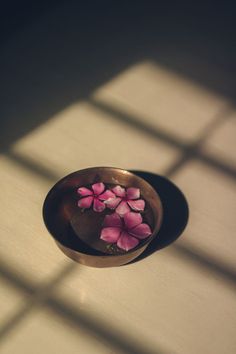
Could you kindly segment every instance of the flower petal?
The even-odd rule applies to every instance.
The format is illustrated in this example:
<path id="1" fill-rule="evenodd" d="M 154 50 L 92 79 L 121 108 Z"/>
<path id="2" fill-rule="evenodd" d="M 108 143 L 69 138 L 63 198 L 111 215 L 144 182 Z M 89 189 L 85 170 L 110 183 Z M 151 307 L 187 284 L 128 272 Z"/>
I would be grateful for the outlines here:
<path id="1" fill-rule="evenodd" d="M 102 212 L 105 208 L 106 207 L 104 203 L 99 200 L 98 198 L 94 198 L 93 209 L 95 212 Z"/>
<path id="2" fill-rule="evenodd" d="M 131 187 L 127 189 L 127 198 L 133 200 L 133 199 L 137 199 L 140 198 L 140 190 L 139 188 L 135 188 Z"/>
<path id="3" fill-rule="evenodd" d="M 126 251 L 128 251 L 133 248 L 137 246 L 139 244 L 139 240 L 134 237 L 133 237 L 128 233 L 125 231 L 123 231 L 117 242 L 117 246 L 122 249 Z"/>
<path id="4" fill-rule="evenodd" d="M 108 200 L 110 198 L 114 198 L 115 196 L 115 195 L 112 191 L 108 190 L 105 191 L 105 192 L 99 195 L 99 199 L 102 200 Z"/>
<path id="5" fill-rule="evenodd" d="M 143 211 L 145 207 L 145 201 L 141 199 L 137 199 L 139 200 L 130 200 L 127 202 L 129 206 L 130 206 L 132 210 L 137 211 Z"/>
<path id="6" fill-rule="evenodd" d="M 121 202 L 116 209 L 116 213 L 117 213 L 121 216 L 123 217 L 126 213 L 130 212 L 130 209 L 126 201 L 121 201 Z"/>
<path id="7" fill-rule="evenodd" d="M 93 195 L 93 192 L 87 188 L 85 187 L 81 187 L 77 189 L 77 193 L 84 197 L 86 196 Z"/>
<path id="8" fill-rule="evenodd" d="M 136 237 L 140 239 L 144 239 L 148 237 L 152 234 L 152 232 L 148 224 L 143 223 L 138 225 L 128 232 L 131 234 Z"/>
<path id="9" fill-rule="evenodd" d="M 121 228 L 123 224 L 122 221 L 121 217 L 116 213 L 112 213 L 114 214 L 107 215 L 105 216 L 103 225 L 106 227 L 119 227 Z"/>
<path id="10" fill-rule="evenodd" d="M 92 185 L 92 189 L 93 189 L 95 195 L 100 195 L 105 189 L 105 185 L 101 182 L 102 183 L 97 183 Z"/>
<path id="11" fill-rule="evenodd" d="M 94 197 L 93 196 L 89 196 L 84 198 L 83 198 L 78 201 L 78 207 L 83 208 L 85 209 L 90 208 L 91 205 L 93 201 Z"/>
<path id="12" fill-rule="evenodd" d="M 121 200 L 121 198 L 117 197 L 118 198 L 114 197 L 116 198 L 110 198 L 107 200 L 105 200 L 105 203 L 107 207 L 111 209 L 115 209 L 117 207 Z"/>
<path id="13" fill-rule="evenodd" d="M 101 239 L 108 242 L 115 243 L 116 243 L 120 236 L 121 230 L 120 228 L 112 227 L 106 227 L 101 230 L 100 239 Z"/>
<path id="14" fill-rule="evenodd" d="M 118 185 L 113 188 L 112 189 L 112 190 L 115 194 L 116 196 L 121 197 L 125 197 L 126 193 L 125 190 L 126 189 L 122 187 Z"/>
<path id="15" fill-rule="evenodd" d="M 132 212 L 128 212 L 130 213 L 125 214 L 124 219 L 125 224 L 128 230 L 130 230 L 134 228 L 136 226 L 142 223 L 142 217 L 140 213 Z"/>

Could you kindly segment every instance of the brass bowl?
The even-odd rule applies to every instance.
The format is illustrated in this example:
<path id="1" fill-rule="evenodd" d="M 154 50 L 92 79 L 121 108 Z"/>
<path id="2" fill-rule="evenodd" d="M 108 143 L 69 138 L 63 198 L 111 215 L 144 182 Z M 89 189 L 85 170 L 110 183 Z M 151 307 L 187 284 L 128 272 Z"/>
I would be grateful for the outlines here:
<path id="1" fill-rule="evenodd" d="M 58 181 L 48 193 L 44 202 L 43 209 L 43 217 L 45 225 L 60 249 L 69 257 L 75 261 L 84 265 L 95 267 L 110 267 L 123 265 L 133 260 L 141 254 L 155 237 L 160 229 L 163 217 L 163 209 L 160 197 L 150 184 L 140 177 L 132 173 L 122 169 L 110 167 L 95 167 L 78 171 L 70 174 Z M 83 212 L 77 207 L 78 196 L 77 191 L 78 187 L 89 185 L 102 181 L 106 185 L 120 185 L 124 187 L 135 187 L 140 189 L 142 198 L 146 203 L 145 214 L 144 216 L 151 228 L 152 232 L 151 236 L 140 242 L 138 246 L 128 251 L 124 251 L 117 254 L 111 254 L 97 248 L 97 243 L 102 225 L 102 221 L 107 212 L 97 213 L 90 211 Z M 79 231 L 76 230 L 77 226 Z"/>

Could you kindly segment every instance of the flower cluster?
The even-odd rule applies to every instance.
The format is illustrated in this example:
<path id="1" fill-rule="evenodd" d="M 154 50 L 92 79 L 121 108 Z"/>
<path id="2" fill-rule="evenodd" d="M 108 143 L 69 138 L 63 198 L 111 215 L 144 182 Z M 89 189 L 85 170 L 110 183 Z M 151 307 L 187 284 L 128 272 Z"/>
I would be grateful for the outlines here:
<path id="1" fill-rule="evenodd" d="M 130 250 L 138 245 L 140 240 L 144 239 L 150 236 L 152 232 L 148 224 L 141 222 L 143 221 L 140 212 L 145 210 L 145 201 L 140 198 L 140 189 L 132 187 L 126 189 L 118 185 L 110 190 L 105 188 L 104 183 L 96 183 L 91 186 L 91 190 L 85 187 L 80 187 L 77 191 L 81 198 L 78 200 L 78 207 L 85 209 L 92 207 L 95 212 L 103 212 L 106 207 L 114 211 L 114 214 L 106 215 L 104 221 L 100 236 L 100 239 L 113 244 L 117 244 L 118 247 L 126 251 Z"/>
<path id="2" fill-rule="evenodd" d="M 127 251 L 137 246 L 140 240 L 144 239 L 151 235 L 151 230 L 148 224 L 142 223 L 142 217 L 140 213 L 129 212 L 124 215 L 124 218 L 121 218 L 119 214 L 115 213 L 105 216 L 104 224 L 104 228 L 102 229 L 100 238 L 105 241 L 111 243 L 116 243 L 118 247 Z"/>

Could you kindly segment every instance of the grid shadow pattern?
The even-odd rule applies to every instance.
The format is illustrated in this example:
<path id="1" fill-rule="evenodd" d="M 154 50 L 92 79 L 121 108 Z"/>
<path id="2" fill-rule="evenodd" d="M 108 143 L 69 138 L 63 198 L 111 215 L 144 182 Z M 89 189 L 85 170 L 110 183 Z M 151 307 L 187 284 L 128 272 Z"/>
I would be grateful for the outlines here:
<path id="1" fill-rule="evenodd" d="M 10 333 L 15 331 L 35 308 L 41 307 L 45 307 L 51 310 L 62 319 L 76 327 L 83 327 L 86 331 L 92 335 L 96 335 L 103 341 L 109 345 L 125 353 L 138 354 L 153 354 L 144 348 L 137 347 L 129 341 L 128 337 L 118 335 L 101 322 L 100 324 L 92 318 L 87 317 L 71 304 L 63 300 L 59 299 L 55 296 L 55 290 L 68 276 L 76 270 L 79 270 L 79 266 L 71 262 L 68 266 L 63 269 L 46 285 L 37 287 L 20 277 L 8 265 L 0 261 L 0 276 L 16 291 L 24 295 L 25 294 L 29 299 L 22 308 L 7 319 L 0 330 L 0 341 L 4 341 Z M 144 119 L 141 121 L 136 119 L 136 117 L 107 103 L 101 102 L 90 95 L 93 90 L 95 85 L 89 85 L 81 97 L 86 99 L 93 108 L 104 113 L 108 113 L 111 119 L 118 121 L 122 124 L 127 125 L 155 139 L 160 142 L 177 150 L 180 152 L 180 157 L 163 173 L 166 177 L 170 178 L 181 171 L 187 164 L 194 160 L 200 161 L 213 169 L 222 173 L 234 180 L 236 179 L 236 169 L 223 161 L 209 155 L 201 149 L 204 143 L 213 133 L 217 129 L 223 124 L 225 120 L 230 118 L 234 107 L 230 105 L 225 106 L 205 129 L 197 140 L 189 144 L 184 143 L 176 137 L 159 129 L 154 129 L 147 124 Z M 202 254 L 194 252 L 186 246 L 174 245 L 172 249 L 185 259 L 185 260 L 204 270 L 208 270 L 227 286 L 235 287 L 236 279 L 236 273 L 224 265 L 216 263 Z M 55 172 L 26 157 L 19 154 L 11 149 L 11 145 L 7 142 L 3 146 L 5 150 L 4 153 L 12 162 L 20 166 L 33 174 L 53 183 L 60 178 Z M 169 352 L 160 348 L 155 348 L 153 353 L 160 354 Z M 109 78 L 109 74 L 105 75 L 96 82 L 99 84 Z M 18 135 L 12 135 L 11 143 L 17 138 L 28 131 L 22 130 L 22 134 Z M 128 63 L 124 62 L 121 68 L 116 68 L 116 73 L 123 69 Z M 76 87 L 72 87 L 71 91 L 78 91 Z M 235 96 L 231 92 L 232 100 L 235 100 Z M 105 59 L 101 56 L 100 60 L 101 62 Z M 77 95 L 72 98 L 78 99 Z M 131 63 L 134 58 L 131 56 Z M 167 65 L 172 66 L 172 62 Z M 85 83 L 87 78 L 83 78 Z M 198 74 L 193 73 L 193 76 Z"/>

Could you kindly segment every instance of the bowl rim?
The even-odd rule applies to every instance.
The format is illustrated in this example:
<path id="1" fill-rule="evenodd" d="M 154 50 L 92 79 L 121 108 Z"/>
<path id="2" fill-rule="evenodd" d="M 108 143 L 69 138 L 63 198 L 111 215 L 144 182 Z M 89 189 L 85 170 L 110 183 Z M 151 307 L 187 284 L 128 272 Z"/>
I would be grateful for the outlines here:
<path id="1" fill-rule="evenodd" d="M 123 257 L 130 254 L 130 255 L 139 249 L 150 243 L 158 234 L 161 228 L 163 221 L 163 215 L 164 211 L 163 208 L 163 204 L 159 194 L 150 183 L 143 178 L 128 170 L 121 168 L 117 167 L 101 166 L 96 166 L 94 167 L 90 167 L 82 169 L 72 172 L 58 180 L 50 189 L 46 195 L 43 203 L 42 210 L 42 215 L 45 227 L 49 233 L 56 242 L 72 251 L 85 256 L 95 257 L 99 258 L 104 257 Z M 65 180 L 79 173 L 84 173 L 88 172 L 92 170 L 118 170 L 126 173 L 133 176 L 138 179 L 145 182 L 153 191 L 159 201 L 160 205 L 159 215 L 160 221 L 159 227 L 155 232 L 155 227 L 151 236 L 147 238 L 143 242 L 132 249 L 121 254 L 110 254 L 102 253 L 98 255 L 95 255 L 77 250 L 66 245 L 59 241 L 50 230 L 46 221 L 46 211 L 45 211 L 48 199 L 57 187 Z"/>

